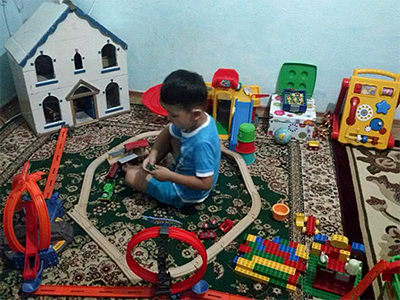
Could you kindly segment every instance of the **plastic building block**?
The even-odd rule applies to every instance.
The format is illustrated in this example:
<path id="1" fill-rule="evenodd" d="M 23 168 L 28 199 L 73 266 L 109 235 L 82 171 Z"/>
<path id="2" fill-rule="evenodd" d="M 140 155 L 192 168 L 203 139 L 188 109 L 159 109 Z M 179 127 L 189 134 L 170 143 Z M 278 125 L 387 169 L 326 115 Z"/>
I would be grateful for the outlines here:
<path id="1" fill-rule="evenodd" d="M 305 217 L 303 213 L 296 213 L 296 226 L 301 228 L 304 227 L 305 219 Z"/>
<path id="2" fill-rule="evenodd" d="M 346 249 L 348 246 L 348 238 L 342 235 L 333 235 L 332 234 L 330 243 L 333 247 L 341 249 Z"/>
<path id="3" fill-rule="evenodd" d="M 316 255 L 318 255 L 319 256 L 321 252 L 321 244 L 319 243 L 313 242 L 311 246 L 311 254 Z"/>
<path id="4" fill-rule="evenodd" d="M 339 259 L 341 261 L 346 262 L 350 257 L 350 252 L 346 250 L 340 250 Z"/>
<path id="5" fill-rule="evenodd" d="M 330 280 L 326 281 L 319 281 L 317 285 L 314 284 L 317 278 L 317 270 L 320 264 L 318 256 L 314 255 L 310 255 L 310 259 L 309 259 L 303 282 L 303 288 L 304 292 L 315 297 L 323 299 L 339 299 L 341 295 L 344 295 L 342 290 L 342 294 L 336 294 L 343 286 L 343 282 L 341 281 Z M 355 287 L 361 279 L 362 274 L 360 271 L 355 278 L 354 283 Z M 318 285 L 318 288 L 314 287 Z M 323 290 L 320 289 L 323 288 Z"/>
<path id="6" fill-rule="evenodd" d="M 317 243 L 324 244 L 325 244 L 328 239 L 328 237 L 326 235 L 319 233 L 314 236 L 314 240 L 313 241 Z"/>
<path id="7" fill-rule="evenodd" d="M 359 252 L 363 254 L 361 255 L 365 255 L 365 247 L 364 245 L 359 243 L 354 242 L 352 243 L 351 244 L 351 252 Z"/>
<path id="8" fill-rule="evenodd" d="M 301 257 L 296 254 L 300 254 L 308 259 L 308 254 L 306 251 L 306 246 L 295 242 L 285 240 L 278 237 L 274 237 L 273 241 L 267 240 L 257 236 L 247 235 L 245 244 L 239 245 L 239 250 L 240 256 L 235 257 L 234 261 L 235 267 L 235 271 L 240 274 L 261 282 L 265 282 L 268 277 L 268 283 L 287 289 L 292 292 L 303 282 L 302 275 L 306 269 L 306 265 Z"/>
<path id="9" fill-rule="evenodd" d="M 303 227 L 302 231 L 307 235 L 311 235 L 318 234 L 318 229 L 316 229 L 316 227 L 319 223 L 319 219 L 318 221 L 314 216 L 308 216 L 306 222 L 306 227 Z"/>
<path id="10" fill-rule="evenodd" d="M 249 234 L 248 233 L 246 240 L 249 241 L 254 242 L 256 238 L 256 236 Z"/>

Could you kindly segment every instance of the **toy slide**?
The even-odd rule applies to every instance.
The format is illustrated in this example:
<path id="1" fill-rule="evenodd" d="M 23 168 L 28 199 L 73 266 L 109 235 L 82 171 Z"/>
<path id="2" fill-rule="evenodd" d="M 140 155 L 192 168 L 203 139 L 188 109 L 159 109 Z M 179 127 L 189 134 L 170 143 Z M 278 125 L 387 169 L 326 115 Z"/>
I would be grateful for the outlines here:
<path id="1" fill-rule="evenodd" d="M 237 136 L 239 128 L 239 126 L 243 123 L 251 123 L 252 119 L 253 107 L 253 101 L 249 102 L 241 102 L 236 99 L 235 106 L 235 108 L 233 116 L 231 129 L 229 146 L 229 150 L 234 151 L 235 151 L 235 147 L 237 143 Z"/>

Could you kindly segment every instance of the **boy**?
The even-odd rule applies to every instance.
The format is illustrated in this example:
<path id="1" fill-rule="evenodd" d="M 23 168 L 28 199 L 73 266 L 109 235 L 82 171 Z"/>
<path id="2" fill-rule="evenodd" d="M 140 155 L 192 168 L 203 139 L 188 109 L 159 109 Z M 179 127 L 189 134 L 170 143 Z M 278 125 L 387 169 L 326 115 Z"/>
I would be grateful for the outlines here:
<path id="1" fill-rule="evenodd" d="M 168 119 L 171 123 L 166 126 L 158 136 L 150 153 L 143 163 L 141 167 L 124 166 L 123 168 L 126 173 L 125 179 L 126 183 L 135 189 L 146 193 L 159 201 L 169 205 L 174 205 L 178 208 L 188 205 L 193 205 L 203 202 L 209 195 L 217 180 L 221 155 L 220 142 L 215 122 L 205 111 L 207 96 L 207 89 L 201 75 L 184 70 L 177 70 L 169 75 L 164 81 L 161 89 L 160 98 L 161 105 L 168 111 Z M 157 164 L 171 151 L 176 161 L 174 171 Z"/>

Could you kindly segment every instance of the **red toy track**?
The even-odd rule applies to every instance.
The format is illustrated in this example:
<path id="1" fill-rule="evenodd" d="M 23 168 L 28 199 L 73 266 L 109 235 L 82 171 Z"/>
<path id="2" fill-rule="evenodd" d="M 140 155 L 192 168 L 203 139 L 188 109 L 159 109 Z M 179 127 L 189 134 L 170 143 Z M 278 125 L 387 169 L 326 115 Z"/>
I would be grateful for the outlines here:
<path id="1" fill-rule="evenodd" d="M 192 234 L 180 228 L 170 227 L 169 230 L 169 238 L 177 239 L 190 245 L 199 253 L 202 258 L 203 263 L 196 273 L 188 278 L 180 282 L 172 284 L 171 291 L 172 294 L 176 294 L 188 290 L 200 280 L 205 274 L 207 266 L 207 253 L 205 248 L 201 241 L 193 236 Z M 150 239 L 159 237 L 160 226 L 145 229 L 134 236 L 132 238 L 128 244 L 126 257 L 128 265 L 134 273 L 146 281 L 156 284 L 158 281 L 158 274 L 150 271 L 140 266 L 133 258 L 131 253 L 135 246 L 141 242 Z"/>
<path id="2" fill-rule="evenodd" d="M 26 249 L 22 246 L 16 237 L 13 224 L 13 217 L 16 206 L 21 204 L 22 199 L 22 195 L 24 192 L 28 192 L 34 205 L 37 215 L 39 226 L 39 250 L 46 250 L 49 248 L 51 236 L 50 223 L 47 207 L 42 193 L 36 181 L 40 180 L 44 172 L 37 172 L 30 174 L 26 173 L 29 166 L 29 161 L 24 166 L 22 173 L 25 176 L 17 175 L 10 194 L 6 202 L 3 215 L 3 228 L 6 239 L 12 251 L 24 253 Z"/>

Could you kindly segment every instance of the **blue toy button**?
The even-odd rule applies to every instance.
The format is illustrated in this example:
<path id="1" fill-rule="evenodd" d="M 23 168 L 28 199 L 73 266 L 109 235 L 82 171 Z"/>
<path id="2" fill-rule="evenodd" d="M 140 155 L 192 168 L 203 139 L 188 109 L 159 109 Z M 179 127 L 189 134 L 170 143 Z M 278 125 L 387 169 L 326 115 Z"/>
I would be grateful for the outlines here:
<path id="1" fill-rule="evenodd" d="M 383 114 L 386 115 L 388 110 L 390 109 L 390 105 L 385 101 L 387 100 L 382 100 L 381 102 L 377 103 L 376 104 L 376 108 L 377 108 L 376 112 L 379 114 Z"/>
<path id="2" fill-rule="evenodd" d="M 384 124 L 383 120 L 378 118 L 374 118 L 376 119 L 371 120 L 370 125 L 371 129 L 375 131 L 378 131 L 383 128 L 383 124 Z"/>
<path id="3" fill-rule="evenodd" d="M 362 138 L 361 142 L 364 143 L 366 143 L 368 140 L 368 136 L 363 135 Z"/>

